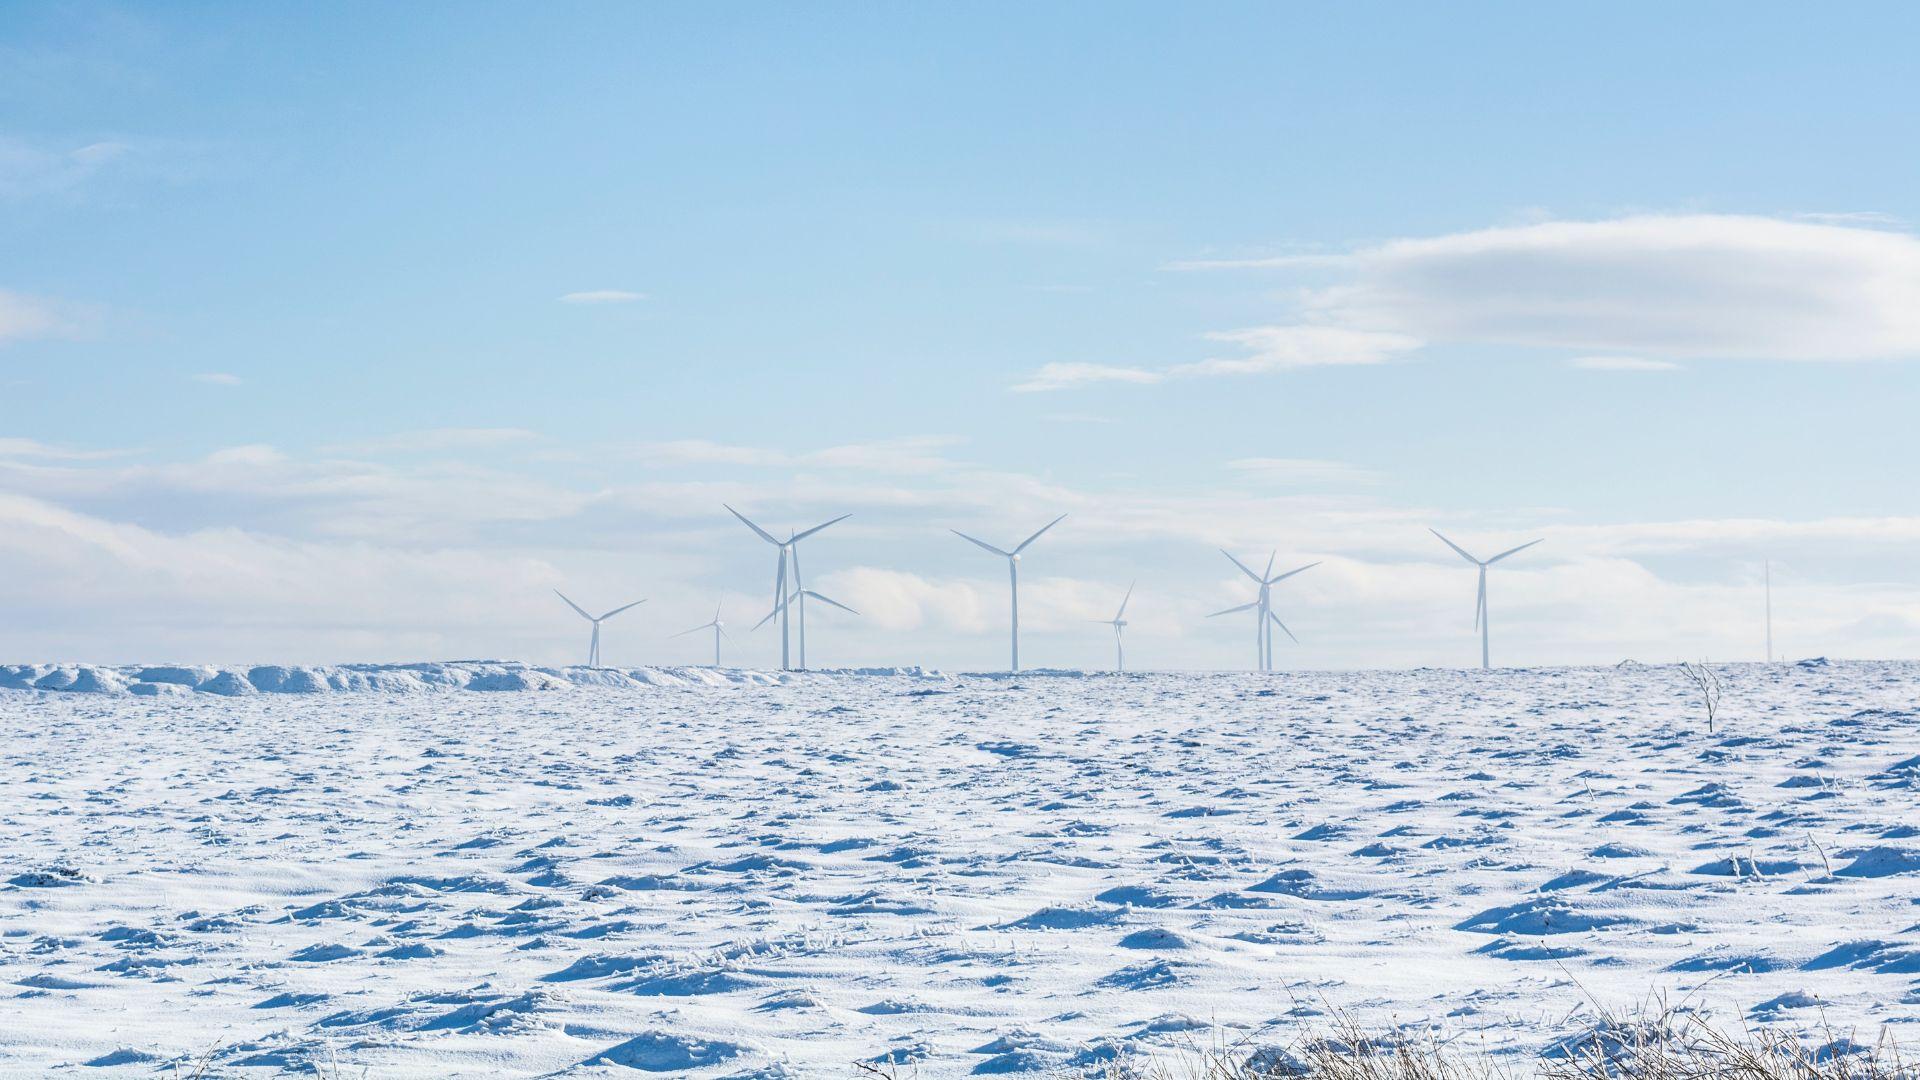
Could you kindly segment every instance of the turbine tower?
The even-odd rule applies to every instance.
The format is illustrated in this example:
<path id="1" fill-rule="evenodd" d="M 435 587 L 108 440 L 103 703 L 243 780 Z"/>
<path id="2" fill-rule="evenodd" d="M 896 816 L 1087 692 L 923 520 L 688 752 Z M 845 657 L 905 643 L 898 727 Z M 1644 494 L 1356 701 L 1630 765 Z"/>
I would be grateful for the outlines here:
<path id="1" fill-rule="evenodd" d="M 587 666 L 597 669 L 600 665 L 601 624 L 612 617 L 633 607 L 646 602 L 643 598 L 607 612 L 596 618 L 556 589 L 556 593 L 567 605 L 592 624 L 592 628 Z"/>
<path id="2" fill-rule="evenodd" d="M 1042 535 L 1068 516 L 1063 514 L 1033 534 L 1010 551 L 1003 550 L 956 530 L 951 530 L 958 536 L 989 552 L 1007 559 L 1010 577 L 1011 615 L 1011 660 L 1010 671 L 1015 672 L 1019 670 L 1018 646 L 1019 642 L 1018 608 L 1018 568 L 1022 552 Z"/>
<path id="3" fill-rule="evenodd" d="M 730 506 L 723 503 L 726 509 L 761 538 L 777 548 L 777 572 L 773 614 L 779 614 L 781 619 L 781 670 L 790 670 L 790 625 L 788 613 L 787 567 L 789 556 L 798 541 L 814 534 L 851 515 L 843 515 L 802 532 L 790 533 L 788 541 L 781 541 Z M 795 575 L 797 580 L 799 567 L 795 556 Z M 802 645 L 802 666 L 804 666 L 804 645 Z"/>
<path id="4" fill-rule="evenodd" d="M 1114 629 L 1116 649 L 1116 672 L 1124 672 L 1124 628 L 1128 625 L 1124 617 L 1133 590 L 1137 582 L 1130 585 L 1113 620 L 1095 620 L 1103 625 L 1110 626 Z"/>
<path id="5" fill-rule="evenodd" d="M 717 605 L 714 619 L 708 623 L 671 636 L 676 638 L 709 629 L 714 630 L 714 667 L 718 669 L 721 665 L 721 638 L 725 636 L 724 625 L 720 618 L 721 605 Z"/>
<path id="6" fill-rule="evenodd" d="M 1430 528 L 1433 534 L 1464 559 L 1478 567 L 1478 585 L 1475 620 L 1475 626 L 1480 632 L 1482 640 L 1482 670 L 1490 670 L 1489 627 L 1489 617 L 1487 597 L 1487 569 L 1493 564 L 1541 542 L 1544 538 L 1534 540 L 1507 550 L 1485 560 L 1477 559 L 1445 536 Z"/>
<path id="7" fill-rule="evenodd" d="M 1250 610 L 1256 610 L 1256 669 L 1265 672 L 1273 670 L 1271 624 L 1277 626 L 1298 644 L 1298 640 L 1273 611 L 1271 601 L 1271 586 L 1321 564 L 1316 561 L 1277 575 L 1271 573 L 1277 552 L 1271 554 L 1264 573 L 1256 573 L 1230 553 L 1221 551 L 1239 569 L 1259 586 L 1255 601 L 1210 614 L 1209 618 Z"/>

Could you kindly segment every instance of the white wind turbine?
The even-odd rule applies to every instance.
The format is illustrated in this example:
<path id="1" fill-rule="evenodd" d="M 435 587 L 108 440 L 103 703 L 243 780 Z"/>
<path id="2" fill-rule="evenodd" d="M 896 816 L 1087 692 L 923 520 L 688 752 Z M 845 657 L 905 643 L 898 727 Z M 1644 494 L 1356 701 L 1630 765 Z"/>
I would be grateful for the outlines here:
<path id="1" fill-rule="evenodd" d="M 714 667 L 718 669 L 721 665 L 721 638 L 725 636 L 724 625 L 720 618 L 721 610 L 721 605 L 717 605 L 713 621 L 671 636 L 676 637 L 685 636 L 712 628 L 714 632 Z"/>
<path id="2" fill-rule="evenodd" d="M 798 551 L 796 546 L 792 551 L 795 570 L 795 590 L 778 603 L 753 629 L 758 630 L 777 614 L 781 614 L 791 605 L 799 610 L 799 668 L 806 671 L 805 646 L 805 603 L 809 598 L 855 615 L 859 612 L 816 591 L 799 587 Z"/>
<path id="3" fill-rule="evenodd" d="M 793 555 L 796 584 L 799 579 L 796 544 L 800 541 L 850 516 L 843 515 L 802 532 L 790 533 L 789 540 L 781 541 L 754 523 L 729 505 L 723 504 L 725 508 L 756 534 L 778 549 L 778 562 L 773 611 L 768 615 L 779 614 L 781 621 L 781 664 L 783 671 L 791 668 L 789 656 L 790 631 L 787 580 L 787 569 L 789 554 Z M 802 613 L 801 664 L 804 668 L 804 595 L 799 605 Z M 826 599 L 814 594 L 815 599 Z"/>
<path id="4" fill-rule="evenodd" d="M 1124 672 L 1124 629 L 1128 624 L 1124 617 L 1133 590 L 1137 582 L 1130 585 L 1113 620 L 1095 620 L 1103 625 L 1111 626 L 1114 630 L 1116 647 L 1116 672 Z"/>
<path id="5" fill-rule="evenodd" d="M 1019 668 L 1018 647 L 1019 638 L 1018 619 L 1018 568 L 1022 552 L 1042 535 L 1056 525 L 1068 515 L 1063 514 L 1037 531 L 1010 551 L 1003 550 L 956 530 L 951 530 L 958 536 L 993 554 L 1004 557 L 1008 560 L 1011 590 L 1011 671 L 1017 672 Z"/>
<path id="6" fill-rule="evenodd" d="M 1541 542 L 1544 538 L 1535 540 L 1504 551 L 1486 560 L 1477 559 L 1445 536 L 1430 528 L 1430 532 L 1467 561 L 1477 566 L 1479 571 L 1475 621 L 1475 626 L 1480 632 L 1482 640 L 1482 670 L 1490 669 L 1489 626 L 1489 616 L 1487 598 L 1487 568 L 1506 558 Z"/>
<path id="7" fill-rule="evenodd" d="M 589 620 L 592 625 L 588 663 L 589 667 L 596 668 L 600 666 L 601 624 L 616 615 L 647 601 L 643 599 L 638 600 L 607 612 L 596 618 L 557 590 L 557 595 L 582 617 Z"/>
<path id="8" fill-rule="evenodd" d="M 1273 611 L 1271 603 L 1272 586 L 1320 564 L 1318 560 L 1278 575 L 1271 573 L 1277 553 L 1271 553 L 1264 573 L 1257 574 L 1230 553 L 1222 550 L 1223 554 L 1260 587 L 1255 601 L 1213 613 L 1208 618 L 1249 610 L 1256 610 L 1256 655 L 1257 671 L 1272 671 L 1272 636 L 1269 623 L 1278 627 L 1297 644 L 1298 640 Z"/>

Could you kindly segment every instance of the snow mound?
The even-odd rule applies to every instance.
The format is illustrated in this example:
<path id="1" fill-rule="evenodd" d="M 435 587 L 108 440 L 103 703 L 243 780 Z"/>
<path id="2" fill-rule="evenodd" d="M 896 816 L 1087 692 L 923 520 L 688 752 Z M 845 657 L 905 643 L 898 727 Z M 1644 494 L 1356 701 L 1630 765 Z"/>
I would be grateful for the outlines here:
<path id="1" fill-rule="evenodd" d="M 947 682 L 949 677 L 936 670 L 916 667 L 843 669 L 799 673 L 699 667 L 643 667 L 633 668 L 543 667 L 508 661 L 454 661 L 429 663 L 298 666 L 268 665 L 229 668 L 187 665 L 104 666 L 81 664 L 0 665 L 0 690 L 140 696 L 158 699 L 189 698 L 196 693 L 240 698 L 260 694 L 317 695 L 356 693 L 411 694 L 458 692 L 554 692 L 592 690 L 715 688 L 780 685 L 805 680 L 851 676 Z"/>

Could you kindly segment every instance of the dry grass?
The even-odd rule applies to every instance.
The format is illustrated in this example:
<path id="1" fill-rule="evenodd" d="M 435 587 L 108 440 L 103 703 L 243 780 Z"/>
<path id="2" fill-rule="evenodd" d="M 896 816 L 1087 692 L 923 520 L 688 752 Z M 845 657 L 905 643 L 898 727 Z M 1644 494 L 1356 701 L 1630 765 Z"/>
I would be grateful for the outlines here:
<path id="1" fill-rule="evenodd" d="M 1260 1033 L 1236 1043 L 1188 1047 L 1159 1060 L 1114 1062 L 1089 1075 L 1108 1080 L 1524 1080 L 1920 1080 L 1920 1062 L 1908 1062 L 1888 1037 L 1865 1047 L 1830 1029 L 1796 1032 L 1767 1028 L 1730 1030 L 1714 1026 L 1696 1013 L 1658 1003 L 1625 1017 L 1603 1011 L 1585 1033 L 1562 1040 L 1537 1059 L 1518 1061 L 1452 1045 L 1435 1036 L 1367 1033 L 1349 1015 L 1337 1014 L 1283 1046 L 1256 1041 L 1272 1033 Z M 860 1074 L 899 1080 L 918 1075 L 912 1066 L 859 1066 Z"/>

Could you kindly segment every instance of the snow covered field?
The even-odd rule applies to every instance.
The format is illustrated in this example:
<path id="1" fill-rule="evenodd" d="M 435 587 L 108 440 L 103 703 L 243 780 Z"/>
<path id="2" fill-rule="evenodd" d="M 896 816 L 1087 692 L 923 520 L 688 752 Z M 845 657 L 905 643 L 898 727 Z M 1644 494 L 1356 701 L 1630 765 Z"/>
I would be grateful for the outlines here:
<path id="1" fill-rule="evenodd" d="M 268 1076 L 335 1054 L 372 1078 L 562 1076 L 848 1076 L 853 1060 L 917 1060 L 924 1076 L 1084 1067 L 1195 1043 L 1284 1044 L 1300 1016 L 1334 1005 L 1375 1026 L 1435 1024 L 1473 1045 L 1525 1054 L 1592 1023 L 1587 997 L 1628 1007 L 1657 989 L 1713 1007 L 1725 1021 L 1826 1022 L 1867 1042 L 1884 1022 L 1912 1046 L 1920 1025 L 1920 665 L 1730 667 L 1720 730 L 1710 736 L 1675 669 L 1084 677 L 538 671 L 494 664 L 342 669 L 1 669 L 0 703 L 0 1075 L 156 1076 L 172 1060 L 213 1055 L 217 1075 Z"/>

